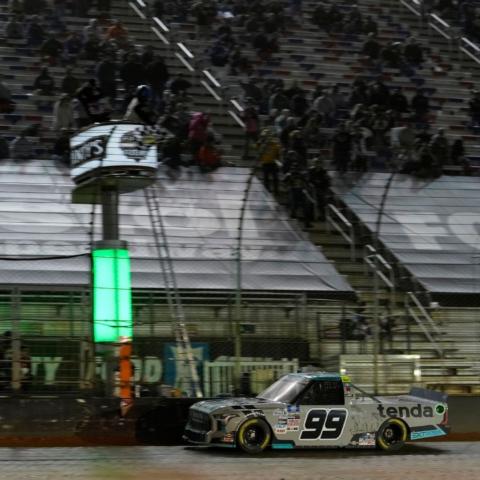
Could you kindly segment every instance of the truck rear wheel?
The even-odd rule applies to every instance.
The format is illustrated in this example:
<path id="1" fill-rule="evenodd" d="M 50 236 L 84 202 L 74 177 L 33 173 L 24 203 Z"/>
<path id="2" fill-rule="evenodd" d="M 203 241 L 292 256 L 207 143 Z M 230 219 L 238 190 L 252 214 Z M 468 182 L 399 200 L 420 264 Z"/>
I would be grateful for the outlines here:
<path id="1" fill-rule="evenodd" d="M 385 451 L 397 451 L 403 447 L 408 437 L 408 430 L 406 425 L 401 419 L 393 418 L 384 422 L 378 431 L 376 437 L 376 441 L 377 447 Z"/>

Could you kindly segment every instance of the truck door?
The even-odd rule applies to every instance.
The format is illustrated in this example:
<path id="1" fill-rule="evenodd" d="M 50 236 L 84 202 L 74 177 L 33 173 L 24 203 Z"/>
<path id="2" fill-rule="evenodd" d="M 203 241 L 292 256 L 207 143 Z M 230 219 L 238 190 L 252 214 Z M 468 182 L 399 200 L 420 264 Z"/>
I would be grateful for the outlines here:
<path id="1" fill-rule="evenodd" d="M 296 403 L 300 417 L 300 424 L 295 443 L 300 446 L 340 446 L 349 444 L 349 413 L 345 405 L 344 391 L 343 382 L 339 379 L 326 380 L 320 379 L 318 380 L 312 380 L 311 384 L 305 389 Z"/>

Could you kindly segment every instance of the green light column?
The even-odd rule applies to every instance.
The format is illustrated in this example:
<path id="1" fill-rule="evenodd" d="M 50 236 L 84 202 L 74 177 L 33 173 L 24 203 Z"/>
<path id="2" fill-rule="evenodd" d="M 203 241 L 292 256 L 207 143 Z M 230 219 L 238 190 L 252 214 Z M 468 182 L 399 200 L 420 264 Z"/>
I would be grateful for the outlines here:
<path id="1" fill-rule="evenodd" d="M 122 337 L 133 338 L 132 306 L 130 261 L 128 249 L 122 248 L 101 248 L 100 244 L 92 253 L 93 301 L 93 333 L 95 342 L 117 343 Z"/>
<path id="2" fill-rule="evenodd" d="M 118 365 L 118 359 L 116 355 L 116 348 L 121 340 L 127 338 L 131 340 L 133 335 L 130 260 L 126 242 L 119 240 L 119 190 L 117 185 L 110 185 L 104 184 L 101 192 L 103 240 L 96 243 L 92 251 L 92 295 L 93 339 L 96 345 L 95 349 L 97 354 L 101 354 L 106 367 L 105 392 L 108 397 L 115 395 L 116 382 L 115 375 Z"/>

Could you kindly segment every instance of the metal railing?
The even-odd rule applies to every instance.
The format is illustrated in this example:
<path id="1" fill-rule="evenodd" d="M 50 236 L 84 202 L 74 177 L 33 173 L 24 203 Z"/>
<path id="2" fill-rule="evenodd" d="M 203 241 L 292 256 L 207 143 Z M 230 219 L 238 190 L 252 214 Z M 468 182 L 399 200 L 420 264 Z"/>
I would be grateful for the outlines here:
<path id="1" fill-rule="evenodd" d="M 236 97 L 228 98 L 226 90 L 230 87 L 222 85 L 218 79 L 211 73 L 211 67 L 206 67 L 202 66 L 204 60 L 196 58 L 195 54 L 188 47 L 185 41 L 178 41 L 177 35 L 167 23 L 156 16 L 152 16 L 146 3 L 142 0 L 137 0 L 137 3 L 128 0 L 128 5 L 138 16 L 142 20 L 147 24 L 149 28 L 154 34 L 170 51 L 186 69 L 189 73 L 198 76 L 199 84 L 203 86 L 219 105 L 219 113 L 223 113 L 224 108 L 235 124 L 244 130 L 245 126 L 241 116 L 244 110 L 243 106 L 239 103 Z"/>
<path id="2" fill-rule="evenodd" d="M 333 228 L 347 241 L 350 246 L 350 257 L 353 262 L 356 258 L 355 243 L 355 233 L 353 224 L 332 204 L 328 204 L 326 210 L 326 221 L 327 229 L 330 234 Z"/>
<path id="3" fill-rule="evenodd" d="M 420 0 L 400 0 L 400 3 L 405 6 L 408 10 L 421 19 L 422 22 L 426 22 L 429 29 L 433 30 L 447 40 L 450 46 L 450 54 L 455 47 L 459 52 L 464 54 L 470 59 L 480 64 L 480 49 L 478 45 L 466 37 L 462 35 L 460 27 L 450 25 L 436 13 L 431 13 L 423 11 L 423 2 Z"/>
<path id="4" fill-rule="evenodd" d="M 370 245 L 366 245 L 364 248 L 364 253 L 365 271 L 366 275 L 370 271 L 377 276 L 390 291 L 390 303 L 394 305 L 395 299 L 396 288 L 395 281 L 395 274 L 391 265 L 386 261 L 382 255 L 380 255 L 374 247 Z"/>
<path id="5" fill-rule="evenodd" d="M 444 351 L 441 345 L 436 340 L 434 336 L 443 334 L 442 333 L 425 308 L 418 299 L 412 292 L 407 292 L 405 299 L 405 308 L 408 315 L 413 318 L 435 350 L 440 357 L 444 357 Z"/>

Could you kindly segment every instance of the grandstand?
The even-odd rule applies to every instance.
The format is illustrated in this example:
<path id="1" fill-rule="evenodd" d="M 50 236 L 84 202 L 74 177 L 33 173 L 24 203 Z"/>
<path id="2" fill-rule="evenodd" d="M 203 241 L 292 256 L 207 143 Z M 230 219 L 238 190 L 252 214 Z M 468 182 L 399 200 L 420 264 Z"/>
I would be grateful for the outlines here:
<path id="1" fill-rule="evenodd" d="M 264 362 L 287 358 L 338 369 L 346 355 L 362 356 L 375 353 L 373 338 L 362 349 L 359 340 L 341 338 L 340 318 L 353 312 L 355 298 L 365 302 L 365 315 L 374 323 L 389 304 L 396 319 L 393 341 L 385 349 L 383 355 L 419 354 L 423 385 L 455 392 L 477 393 L 480 388 L 478 356 L 480 341 L 477 321 L 480 287 L 475 226 L 477 177 L 448 176 L 422 181 L 398 174 L 389 187 L 389 167 L 368 151 L 370 173 L 341 176 L 331 171 L 334 197 L 323 220 L 307 235 L 266 190 L 256 181 L 245 229 L 243 351 L 246 359 L 262 358 Z M 30 90 L 43 64 L 37 49 L 28 46 L 24 40 L 10 40 L 1 46 L 2 63 L 0 70 L 18 106 L 14 113 L 0 115 L 0 133 L 10 141 L 29 124 L 41 125 L 34 142 L 37 161 L 22 162 L 2 161 L 2 267 L 0 274 L 4 331 L 13 327 L 18 317 L 22 336 L 37 360 L 36 369 L 48 371 L 49 357 L 64 357 L 59 376 L 46 389 L 72 388 L 81 372 L 75 365 L 88 350 L 88 314 L 89 248 L 99 234 L 99 220 L 91 206 L 70 205 L 68 170 L 50 159 L 53 140 L 52 98 L 43 98 L 41 108 Z M 206 177 L 196 173 L 172 179 L 160 171 L 158 181 L 167 186 L 161 202 L 167 211 L 178 279 L 185 299 L 192 342 L 210 345 L 210 359 L 232 357 L 232 342 L 235 235 L 245 178 L 252 161 L 240 158 L 244 142 L 242 77 L 210 65 L 206 51 L 212 39 L 198 35 L 193 19 L 168 15 L 158 23 L 143 2 L 113 1 L 110 17 L 122 20 L 136 46 L 151 45 L 165 58 L 172 75 L 183 73 L 191 82 L 191 111 L 210 111 L 229 165 Z M 376 19 L 381 42 L 400 42 L 413 34 L 422 42 L 426 59 L 422 67 L 406 72 L 384 66 L 381 76 L 391 87 L 400 86 L 409 98 L 418 87 L 423 87 L 430 98 L 429 124 L 445 129 L 450 140 L 462 139 L 473 170 L 480 155 L 476 134 L 469 126 L 468 98 L 478 79 L 478 65 L 453 43 L 453 34 L 432 18 L 427 23 L 442 27 L 443 36 L 406 6 L 411 2 L 359 0 L 359 11 Z M 309 93 L 318 85 L 337 85 L 346 93 L 358 75 L 371 82 L 380 74 L 360 55 L 364 35 L 327 33 L 308 22 L 316 2 L 305 2 L 304 21 L 297 21 L 279 38 L 279 52 L 261 63 L 251 49 L 244 52 L 254 66 L 254 78 L 298 81 Z M 139 357 L 158 356 L 172 337 L 142 197 L 127 195 L 122 202 L 122 237 L 132 245 L 135 315 Z M 74 69 L 83 81 L 94 75 L 95 62 L 80 59 Z M 84 29 L 86 17 L 64 17 L 68 31 Z M 309 151 L 310 156 L 330 157 L 329 144 Z M 391 368 L 390 382 L 405 384 L 405 373 Z M 9 17 L 6 1 L 0 2 L 0 20 L 4 26 Z M 65 69 L 54 65 L 50 69 L 58 85 Z M 444 172 L 459 173 L 457 165 L 444 165 Z M 67 338 L 62 347 L 52 351 L 52 343 Z M 371 376 L 366 375 L 359 383 L 372 387 Z M 235 33 L 246 43 L 245 32 L 234 26 Z M 331 136 L 334 128 L 325 126 L 321 132 Z M 372 272 L 381 280 L 375 289 Z M 388 187 L 387 202 L 380 206 Z M 379 237 L 376 231 L 381 208 Z M 216 86 L 205 71 L 220 83 Z"/>

